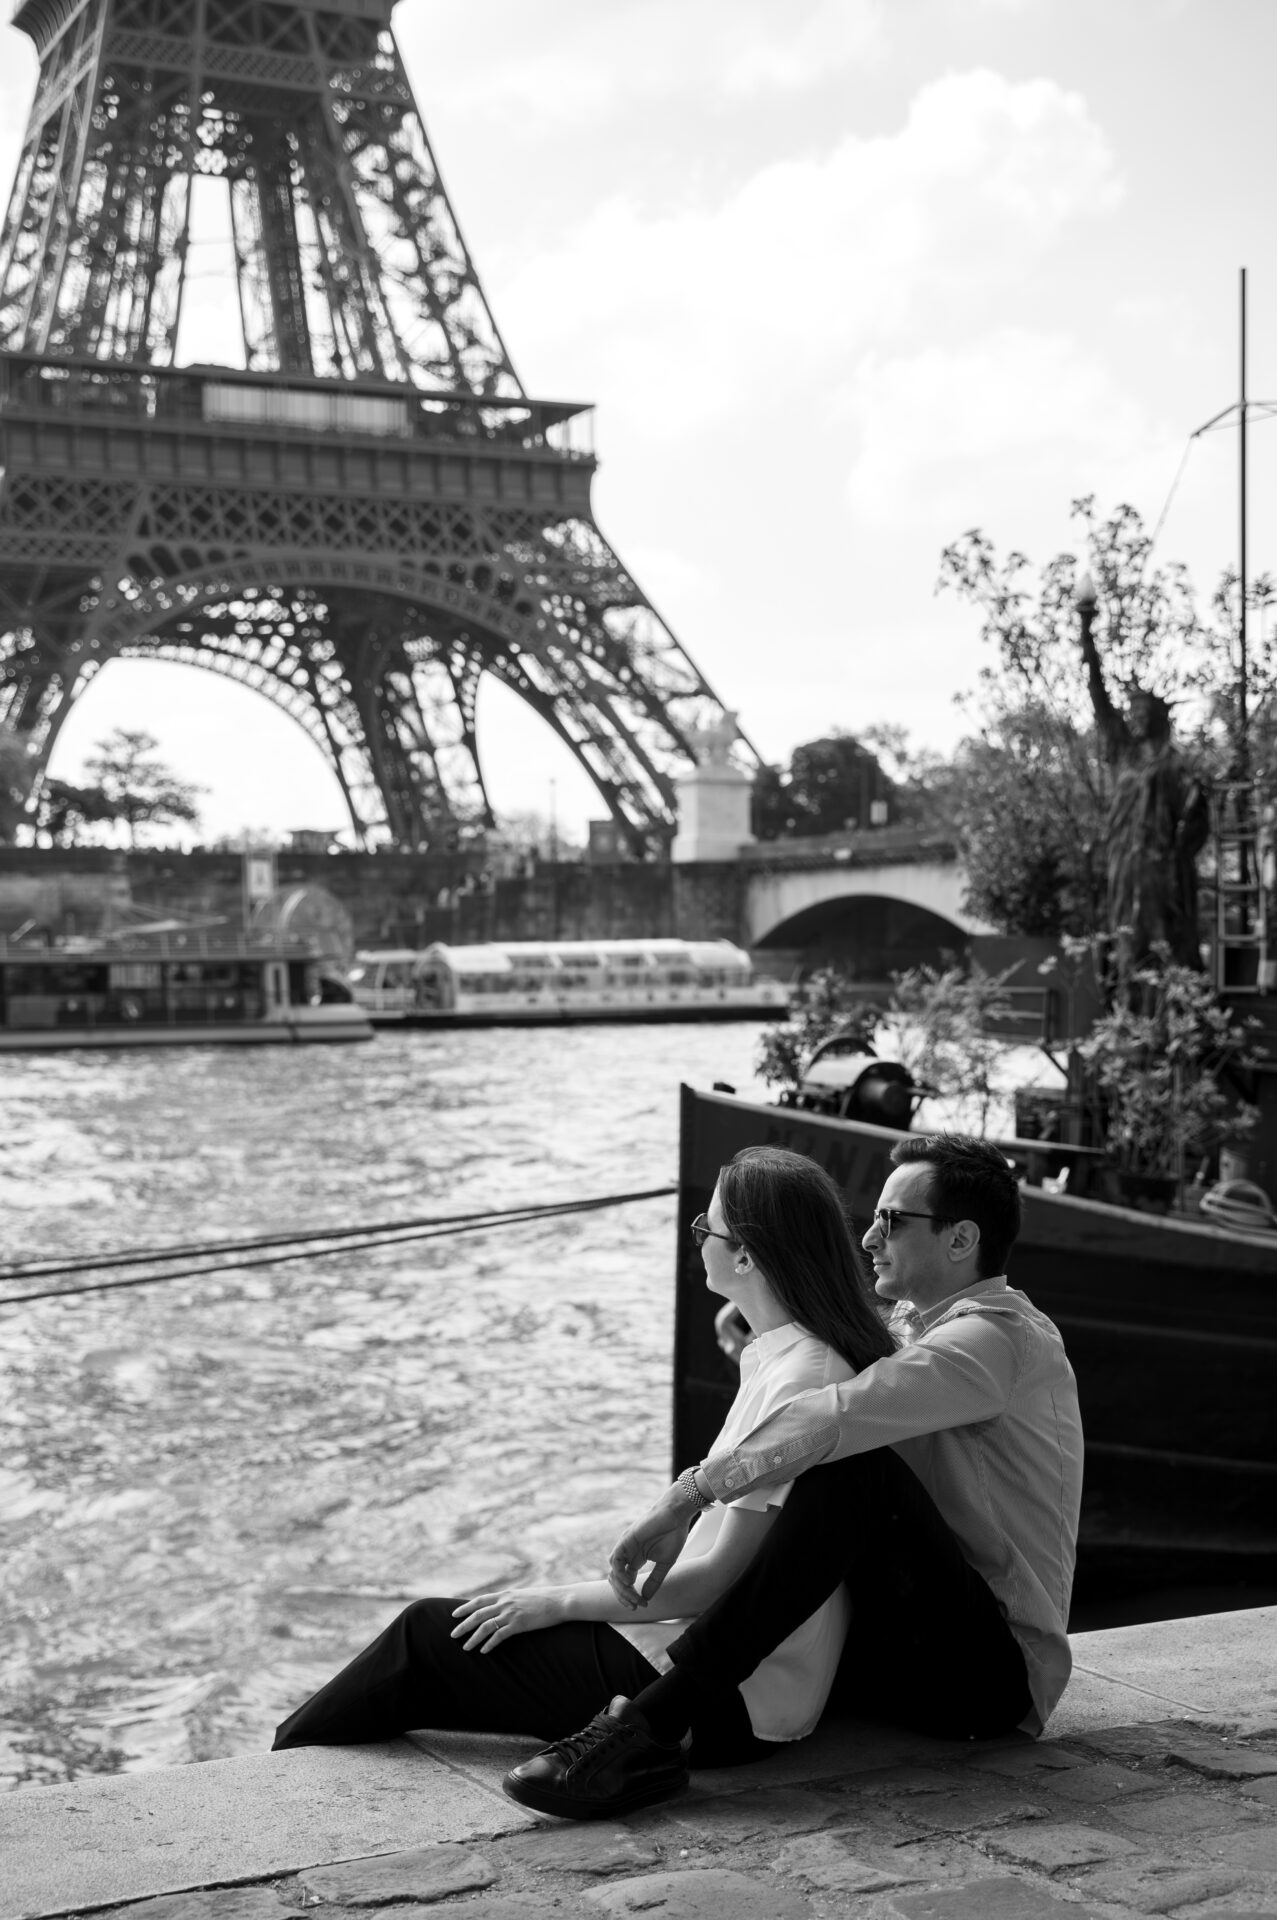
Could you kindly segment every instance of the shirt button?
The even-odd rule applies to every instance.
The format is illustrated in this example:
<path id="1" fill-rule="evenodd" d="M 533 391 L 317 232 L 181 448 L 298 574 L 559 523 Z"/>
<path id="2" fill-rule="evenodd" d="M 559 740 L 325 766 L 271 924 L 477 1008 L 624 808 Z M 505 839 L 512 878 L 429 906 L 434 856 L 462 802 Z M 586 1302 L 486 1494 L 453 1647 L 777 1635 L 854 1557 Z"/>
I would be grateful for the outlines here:
<path id="1" fill-rule="evenodd" d="M 734 1488 L 738 1483 L 739 1476 L 734 1472 L 729 1472 L 724 1476 L 725 1480 L 725 1485 L 730 1488 Z"/>
<path id="2" fill-rule="evenodd" d="M 773 1456 L 772 1465 L 779 1466 L 783 1464 L 783 1455 L 778 1453 Z"/>

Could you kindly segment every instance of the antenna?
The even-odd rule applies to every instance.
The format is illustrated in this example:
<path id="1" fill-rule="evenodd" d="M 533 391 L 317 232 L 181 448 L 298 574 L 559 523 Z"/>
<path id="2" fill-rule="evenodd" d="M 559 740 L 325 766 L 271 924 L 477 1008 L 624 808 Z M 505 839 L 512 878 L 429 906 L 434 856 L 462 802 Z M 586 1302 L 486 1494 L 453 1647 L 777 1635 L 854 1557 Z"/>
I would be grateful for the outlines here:
<path id="1" fill-rule="evenodd" d="M 1249 670 L 1248 653 L 1247 434 L 1250 415 L 1270 416 L 1277 413 L 1277 401 L 1252 401 L 1248 394 L 1247 345 L 1247 268 L 1239 268 L 1239 398 L 1191 433 L 1190 442 L 1230 422 L 1236 415 L 1239 428 L 1239 525 L 1238 532 L 1239 600 L 1237 631 L 1238 662 L 1237 685 L 1237 736 L 1232 777 L 1245 783 L 1249 778 Z"/>

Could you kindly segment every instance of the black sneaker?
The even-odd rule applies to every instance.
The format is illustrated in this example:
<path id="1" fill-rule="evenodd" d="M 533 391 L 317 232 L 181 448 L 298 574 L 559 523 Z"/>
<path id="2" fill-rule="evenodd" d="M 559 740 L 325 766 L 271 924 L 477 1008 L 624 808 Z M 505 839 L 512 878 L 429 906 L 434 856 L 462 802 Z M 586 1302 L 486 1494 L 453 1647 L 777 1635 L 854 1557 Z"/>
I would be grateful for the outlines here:
<path id="1" fill-rule="evenodd" d="M 689 1786 L 689 1774 L 682 1746 L 662 1744 L 653 1737 L 641 1712 L 623 1696 L 616 1696 L 606 1712 L 596 1716 L 582 1731 L 556 1742 L 507 1773 L 502 1784 L 507 1796 L 537 1811 L 569 1819 L 584 1820 L 620 1815 L 677 1796 Z"/>

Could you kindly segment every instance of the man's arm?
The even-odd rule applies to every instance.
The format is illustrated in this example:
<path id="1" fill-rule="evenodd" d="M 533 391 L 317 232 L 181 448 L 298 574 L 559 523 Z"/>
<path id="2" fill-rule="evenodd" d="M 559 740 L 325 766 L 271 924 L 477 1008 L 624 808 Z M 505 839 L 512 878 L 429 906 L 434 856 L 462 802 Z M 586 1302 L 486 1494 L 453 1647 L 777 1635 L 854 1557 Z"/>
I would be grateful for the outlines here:
<path id="1" fill-rule="evenodd" d="M 762 1421 L 737 1447 L 704 1460 L 699 1472 L 716 1500 L 732 1501 L 748 1489 L 778 1485 L 817 1465 L 930 1433 L 992 1419 L 1005 1408 L 1021 1365 L 1021 1349 L 1012 1317 L 998 1310 L 960 1313 L 914 1343 L 876 1362 L 851 1379 L 797 1396 Z"/>
<path id="2" fill-rule="evenodd" d="M 696 1471 L 697 1487 L 717 1500 L 731 1502 L 749 1489 L 780 1485 L 813 1466 L 909 1438 L 994 1417 L 1005 1407 L 1020 1367 L 1020 1350 L 1011 1319 L 1000 1311 L 959 1314 L 916 1343 L 872 1364 L 854 1378 L 795 1396 L 763 1420 L 736 1448 L 706 1459 Z M 612 1554 L 609 1577 L 615 1594 L 632 1607 L 651 1599 L 682 1550 L 695 1508 L 676 1483 L 638 1524 L 626 1532 Z M 653 1567 L 640 1590 L 635 1586 L 639 1570 L 650 1561 Z"/>

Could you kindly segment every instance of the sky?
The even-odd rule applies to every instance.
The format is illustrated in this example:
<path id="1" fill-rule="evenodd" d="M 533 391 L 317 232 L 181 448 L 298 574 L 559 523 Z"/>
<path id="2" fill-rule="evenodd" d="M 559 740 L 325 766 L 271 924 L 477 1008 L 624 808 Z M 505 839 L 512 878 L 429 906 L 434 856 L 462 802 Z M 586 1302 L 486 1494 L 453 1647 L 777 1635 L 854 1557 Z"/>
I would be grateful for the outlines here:
<path id="1" fill-rule="evenodd" d="M 984 656 L 975 611 L 935 588 L 941 549 L 972 526 L 1039 562 L 1075 544 L 1070 502 L 1132 503 L 1159 533 L 1158 557 L 1185 561 L 1204 601 L 1237 550 L 1236 434 L 1219 431 L 1196 440 L 1166 509 L 1191 433 L 1238 397 L 1238 268 L 1250 271 L 1250 397 L 1277 400 L 1277 226 L 1272 211 L 1277 11 L 1271 0 L 463 0 L 399 0 L 393 25 L 449 194 L 520 377 L 533 395 L 594 403 L 599 526 L 763 757 L 775 762 L 832 728 L 901 723 L 917 745 L 949 751 L 967 726 L 954 698 L 973 689 Z M 112 662 L 76 704 L 60 736 L 51 771 L 73 779 L 96 741 L 120 724 L 151 731 L 169 762 L 204 788 L 202 835 L 343 825 L 340 794 L 316 747 L 267 701 L 220 677 L 161 663 Z M 478 711 L 486 774 L 498 810 L 550 812 L 569 835 L 606 810 L 573 759 L 513 694 L 485 684 Z M 1277 418 L 1251 432 L 1250 566 L 1277 571 Z M 6 27 L 0 71 L 0 178 L 11 179 L 37 70 L 30 43 Z M 207 246 L 179 359 L 209 359 L 219 320 L 218 246 Z"/>

